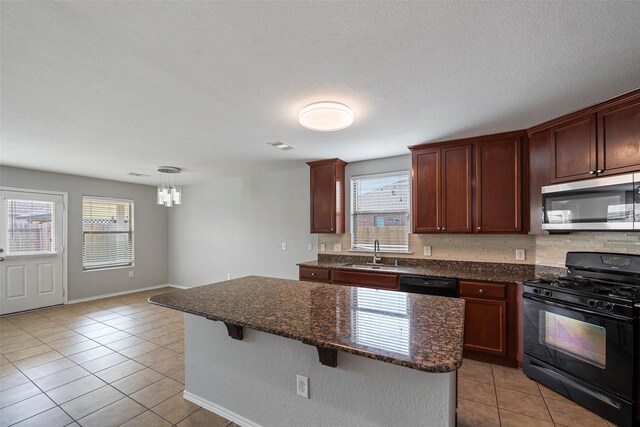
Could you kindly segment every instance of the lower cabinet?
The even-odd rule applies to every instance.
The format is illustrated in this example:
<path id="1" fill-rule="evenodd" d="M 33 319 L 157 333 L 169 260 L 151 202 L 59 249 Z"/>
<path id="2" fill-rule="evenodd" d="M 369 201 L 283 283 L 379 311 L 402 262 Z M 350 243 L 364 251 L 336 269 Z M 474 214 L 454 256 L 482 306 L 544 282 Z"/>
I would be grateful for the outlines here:
<path id="1" fill-rule="evenodd" d="M 330 269 L 305 267 L 299 266 L 299 280 L 304 281 L 312 281 L 319 282 L 330 283 Z"/>
<path id="2" fill-rule="evenodd" d="M 516 286 L 498 283 L 467 281 L 459 281 L 460 297 L 465 300 L 464 356 L 473 359 L 509 366 L 517 366 L 517 321 Z"/>
<path id="3" fill-rule="evenodd" d="M 331 283 L 338 284 L 352 285 L 362 287 L 369 287 L 378 289 L 393 290 L 399 290 L 399 276 L 395 274 L 375 273 L 363 272 L 347 271 L 333 270 L 331 276 Z"/>

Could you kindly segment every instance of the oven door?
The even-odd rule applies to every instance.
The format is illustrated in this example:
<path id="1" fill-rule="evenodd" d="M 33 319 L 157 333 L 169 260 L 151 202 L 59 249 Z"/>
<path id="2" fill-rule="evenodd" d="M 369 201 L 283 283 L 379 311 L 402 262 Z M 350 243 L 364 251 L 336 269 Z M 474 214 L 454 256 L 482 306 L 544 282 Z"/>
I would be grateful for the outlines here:
<path id="1" fill-rule="evenodd" d="M 634 346 L 633 320 L 628 318 L 611 314 L 595 313 L 585 309 L 524 294 L 524 353 L 599 388 L 628 399 L 632 397 L 633 380 L 632 382 Z"/>

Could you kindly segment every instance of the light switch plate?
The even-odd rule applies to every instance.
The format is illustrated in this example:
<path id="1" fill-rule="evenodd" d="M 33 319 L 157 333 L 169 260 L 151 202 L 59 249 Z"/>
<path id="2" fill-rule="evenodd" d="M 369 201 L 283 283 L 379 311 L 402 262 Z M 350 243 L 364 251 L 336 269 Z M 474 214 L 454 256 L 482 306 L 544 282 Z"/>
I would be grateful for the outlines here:
<path id="1" fill-rule="evenodd" d="M 283 251 L 287 250 L 287 246 L 286 242 L 282 242 L 281 246 Z"/>
<path id="2" fill-rule="evenodd" d="M 432 254 L 432 250 L 430 245 L 427 245 L 423 247 L 424 251 L 424 256 L 431 256 Z"/>
<path id="3" fill-rule="evenodd" d="M 325 252 L 326 250 L 326 244 L 322 243 L 321 245 L 320 243 L 320 252 Z"/>
<path id="4" fill-rule="evenodd" d="M 129 271 L 128 276 L 129 278 L 133 278 L 134 276 L 134 271 Z"/>
<path id="5" fill-rule="evenodd" d="M 334 244 L 333 250 L 335 251 L 333 252 L 340 252 L 342 251 L 342 247 L 340 243 L 336 243 L 338 244 Z"/>
<path id="6" fill-rule="evenodd" d="M 525 260 L 525 249 L 516 249 L 515 252 L 515 258 L 520 261 Z"/>
<path id="7" fill-rule="evenodd" d="M 307 250 L 310 251 L 312 251 L 313 247 L 313 244 L 309 243 L 307 246 Z"/>

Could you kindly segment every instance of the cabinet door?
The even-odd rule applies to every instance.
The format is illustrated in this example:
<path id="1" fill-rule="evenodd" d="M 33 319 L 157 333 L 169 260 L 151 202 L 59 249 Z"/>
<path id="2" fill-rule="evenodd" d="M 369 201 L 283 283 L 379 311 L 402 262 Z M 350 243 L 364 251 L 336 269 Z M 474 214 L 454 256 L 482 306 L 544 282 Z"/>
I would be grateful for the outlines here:
<path id="1" fill-rule="evenodd" d="M 589 115 L 558 126 L 551 129 L 552 151 L 551 161 L 552 169 L 551 182 L 558 182 L 578 180 L 593 177 L 597 169 L 596 152 L 596 124 L 595 115 Z"/>
<path id="2" fill-rule="evenodd" d="M 598 169 L 603 171 L 598 175 L 607 175 L 628 172 L 634 172 L 640 170 L 640 98 L 613 106 L 598 113 Z"/>
<path id="3" fill-rule="evenodd" d="M 521 189 L 521 139 L 517 137 L 477 143 L 476 153 L 476 224 L 478 232 L 517 232 L 522 230 Z"/>
<path id="4" fill-rule="evenodd" d="M 470 351 L 502 356 L 506 356 L 507 352 L 506 301 L 474 298 L 464 298 L 465 302 L 465 318 L 464 349 Z"/>
<path id="5" fill-rule="evenodd" d="M 550 130 L 544 130 L 539 132 L 534 133 L 529 136 L 529 198 L 530 218 L 529 234 L 548 234 L 542 227 L 543 218 L 541 188 L 550 184 Z"/>
<path id="6" fill-rule="evenodd" d="M 441 162 L 440 149 L 426 149 L 413 152 L 412 172 L 413 178 L 412 190 L 413 194 L 412 202 L 413 206 L 412 219 L 414 233 L 426 233 L 439 232 L 441 225 L 441 221 L 440 217 L 441 213 Z"/>
<path id="7" fill-rule="evenodd" d="M 312 166 L 311 171 L 311 233 L 335 233 L 336 221 L 336 164 L 327 164 L 325 165 Z"/>
<path id="8" fill-rule="evenodd" d="M 447 232 L 472 232 L 472 197 L 471 193 L 472 173 L 472 145 L 465 145 L 447 148 L 443 148 L 441 152 L 442 160 L 442 219 L 441 223 L 442 231 Z"/>

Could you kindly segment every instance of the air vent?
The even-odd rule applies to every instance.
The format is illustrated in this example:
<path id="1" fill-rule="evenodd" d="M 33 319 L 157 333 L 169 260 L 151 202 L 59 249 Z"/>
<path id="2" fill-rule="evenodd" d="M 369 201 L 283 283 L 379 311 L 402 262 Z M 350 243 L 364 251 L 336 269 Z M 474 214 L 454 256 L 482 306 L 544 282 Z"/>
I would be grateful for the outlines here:
<path id="1" fill-rule="evenodd" d="M 271 142 L 267 144 L 270 145 L 281 150 L 285 151 L 294 149 L 295 148 L 286 144 L 281 141 L 274 141 L 276 142 Z"/>
<path id="2" fill-rule="evenodd" d="M 130 176 L 139 177 L 149 177 L 150 175 L 139 173 L 134 172 L 130 172 L 126 175 Z"/>

